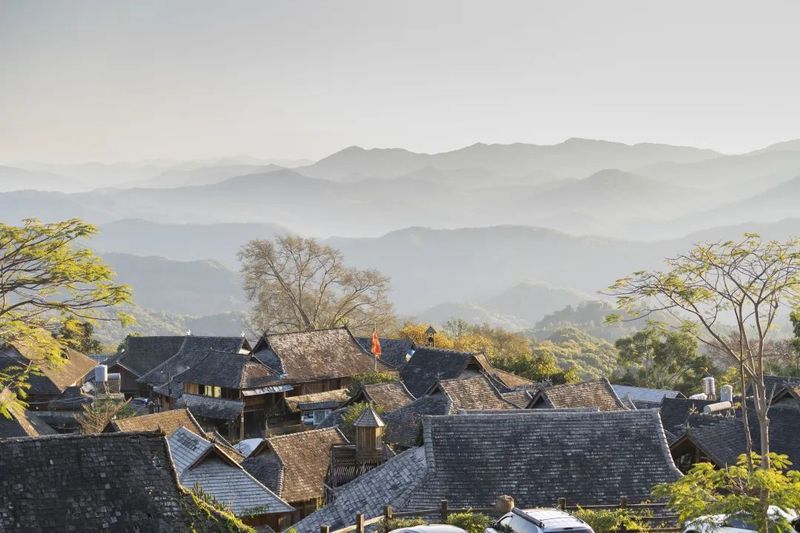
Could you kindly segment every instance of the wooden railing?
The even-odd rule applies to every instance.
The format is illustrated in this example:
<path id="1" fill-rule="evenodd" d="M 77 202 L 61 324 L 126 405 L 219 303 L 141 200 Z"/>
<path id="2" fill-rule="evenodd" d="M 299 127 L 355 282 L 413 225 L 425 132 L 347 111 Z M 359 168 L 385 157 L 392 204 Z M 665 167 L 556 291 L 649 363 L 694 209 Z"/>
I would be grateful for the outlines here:
<path id="1" fill-rule="evenodd" d="M 364 533 L 367 527 L 382 523 L 382 531 L 388 533 L 391 520 L 401 518 L 422 518 L 435 517 L 443 523 L 447 521 L 450 514 L 468 512 L 481 513 L 495 515 L 498 510 L 494 507 L 449 508 L 447 500 L 441 500 L 438 508 L 426 509 L 418 509 L 400 512 L 395 512 L 390 505 L 385 506 L 383 515 L 366 520 L 363 513 L 356 514 L 354 524 L 337 530 L 332 530 L 326 525 L 320 526 L 320 533 Z M 574 511 L 579 509 L 598 510 L 630 509 L 635 510 L 667 510 L 666 503 L 639 503 L 629 504 L 626 497 L 622 497 L 619 504 L 568 505 L 565 498 L 558 498 L 557 508 L 566 511 Z M 647 533 L 680 533 L 683 529 L 676 527 L 646 528 Z M 616 533 L 635 533 L 642 530 L 621 530 Z"/>

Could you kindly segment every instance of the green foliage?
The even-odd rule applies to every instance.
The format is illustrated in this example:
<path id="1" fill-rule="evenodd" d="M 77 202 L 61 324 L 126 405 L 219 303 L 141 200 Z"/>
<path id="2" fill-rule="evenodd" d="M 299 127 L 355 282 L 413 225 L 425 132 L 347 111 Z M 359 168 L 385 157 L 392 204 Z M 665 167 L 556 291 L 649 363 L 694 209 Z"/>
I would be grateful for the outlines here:
<path id="1" fill-rule="evenodd" d="M 636 318 L 629 314 L 616 312 L 613 306 L 608 303 L 600 301 L 587 301 L 574 306 L 570 305 L 543 317 L 533 328 L 526 330 L 525 334 L 532 338 L 541 339 L 546 338 L 565 328 L 573 327 L 581 330 L 590 336 L 612 342 L 620 338 L 631 335 L 645 326 L 645 320 Z"/>
<path id="2" fill-rule="evenodd" d="M 60 341 L 71 348 L 87 355 L 100 353 L 102 350 L 102 345 L 99 340 L 94 338 L 94 326 L 91 322 L 68 319 L 63 323 L 57 336 Z"/>
<path id="3" fill-rule="evenodd" d="M 576 381 L 610 376 L 616 368 L 616 349 L 607 341 L 593 337 L 577 328 L 570 327 L 557 330 L 547 339 L 533 344 L 533 353 L 543 357 L 553 357 L 561 369 L 573 369 L 574 379 L 566 378 L 566 382 Z"/>
<path id="4" fill-rule="evenodd" d="M 361 414 L 369 405 L 367 402 L 360 402 L 351 405 L 348 407 L 342 417 L 342 422 L 340 425 L 340 429 L 345 436 L 352 442 L 355 438 L 355 430 L 353 424 Z M 379 406 L 375 406 L 374 409 L 378 414 L 382 414 L 382 410 Z"/>
<path id="5" fill-rule="evenodd" d="M 415 526 L 428 524 L 423 518 L 413 517 L 408 518 L 397 518 L 386 521 L 385 519 L 380 522 L 382 530 L 387 531 L 391 531 L 397 529 L 412 527 Z"/>
<path id="6" fill-rule="evenodd" d="M 785 455 L 770 454 L 770 467 L 749 470 L 746 455 L 740 456 L 737 465 L 717 470 L 711 463 L 698 463 L 683 477 L 673 483 L 657 485 L 652 493 L 656 498 L 667 500 L 671 508 L 677 512 L 682 522 L 709 515 L 742 513 L 753 520 L 759 531 L 766 531 L 767 521 L 766 506 L 773 505 L 785 509 L 800 509 L 800 471 L 788 470 L 791 463 Z M 770 531 L 792 532 L 791 525 L 784 521 L 770 526 Z M 761 456 L 753 453 L 751 461 L 755 464 L 761 462 Z"/>
<path id="7" fill-rule="evenodd" d="M 492 518 L 484 514 L 469 511 L 465 512 L 453 513 L 448 516 L 447 524 L 455 526 L 464 530 L 468 533 L 483 533 L 486 528 L 493 522 Z"/>
<path id="8" fill-rule="evenodd" d="M 595 533 L 615 533 L 621 529 L 634 530 L 640 530 L 644 531 L 650 528 L 646 519 L 652 516 L 652 513 L 645 511 L 637 512 L 630 509 L 603 509 L 599 510 L 589 509 L 583 509 L 579 507 L 574 516 L 584 521 L 590 525 Z"/>
<path id="9" fill-rule="evenodd" d="M 395 382 L 398 378 L 390 372 L 371 371 L 365 373 L 357 374 L 352 377 L 352 381 L 348 388 L 348 394 L 351 396 L 355 395 L 363 385 Z"/>
<path id="10" fill-rule="evenodd" d="M 713 374 L 715 370 L 709 357 L 699 352 L 695 333 L 687 328 L 676 330 L 670 330 L 656 323 L 650 323 L 646 328 L 629 337 L 619 339 L 615 344 L 619 352 L 618 361 L 620 366 L 619 381 L 638 386 L 665 389 L 678 390 L 688 395 L 696 390 L 703 377 Z"/>
<path id="11" fill-rule="evenodd" d="M 70 345 L 68 339 L 56 337 L 51 333 L 64 328 L 72 330 L 71 324 L 96 320 L 129 319 L 121 313 L 111 319 L 103 311 L 130 300 L 130 291 L 128 287 L 114 283 L 112 270 L 89 249 L 78 245 L 81 240 L 91 237 L 96 231 L 95 227 L 76 219 L 53 223 L 43 223 L 34 219 L 26 219 L 19 227 L 0 223 L 0 262 L 3 266 L 3 274 L 0 278 L 0 338 L 13 345 L 39 366 L 58 366 L 63 360 L 62 351 Z M 21 405 L 20 392 L 24 390 L 22 384 L 29 375 L 29 369 L 18 368 L 11 371 L 7 369 L 0 378 L 0 390 L 6 388 L 15 393 L 13 401 Z"/>

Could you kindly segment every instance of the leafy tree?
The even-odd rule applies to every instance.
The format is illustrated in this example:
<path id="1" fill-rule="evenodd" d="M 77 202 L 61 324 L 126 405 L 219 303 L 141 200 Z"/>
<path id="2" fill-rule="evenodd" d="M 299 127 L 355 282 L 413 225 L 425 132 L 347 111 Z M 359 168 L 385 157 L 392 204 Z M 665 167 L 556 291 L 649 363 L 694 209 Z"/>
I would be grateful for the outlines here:
<path id="1" fill-rule="evenodd" d="M 377 326 L 383 329 L 394 321 L 393 310 L 387 296 L 390 280 L 375 270 L 359 270 L 345 265 L 341 252 L 312 239 L 285 235 L 277 237 L 274 241 L 254 240 L 247 243 L 239 253 L 246 294 L 253 304 L 252 321 L 258 330 L 268 332 L 303 331 L 347 325 L 353 331 L 367 333 Z"/>
<path id="2" fill-rule="evenodd" d="M 435 337 L 435 347 L 455 350 L 485 354 L 494 366 L 534 381 L 543 381 L 548 380 L 555 383 L 573 382 L 578 380 L 578 376 L 572 369 L 572 364 L 561 365 L 553 354 L 545 350 L 538 350 L 524 335 L 485 325 L 475 326 L 462 321 L 449 321 Z M 411 339 L 419 345 L 426 345 L 428 325 L 408 322 L 396 334 L 401 338 Z"/>
<path id="3" fill-rule="evenodd" d="M 91 322 L 68 319 L 63 323 L 59 332 L 58 337 L 63 343 L 76 350 L 85 354 L 96 354 L 102 352 L 102 343 L 93 337 L 94 333 L 94 327 Z"/>
<path id="4" fill-rule="evenodd" d="M 354 396 L 363 385 L 385 383 L 389 383 L 398 381 L 397 376 L 389 372 L 371 371 L 370 372 L 353 375 L 351 384 L 348 387 L 348 392 L 350 396 Z"/>
<path id="5" fill-rule="evenodd" d="M 667 500 L 670 507 L 677 512 L 682 522 L 710 515 L 729 515 L 742 513 L 751 519 L 761 532 L 772 531 L 790 532 L 793 528 L 787 521 L 776 522 L 773 528 L 763 510 L 763 495 L 768 494 L 767 503 L 785 509 L 800 509 L 800 472 L 795 470 L 789 471 L 791 463 L 785 455 L 771 454 L 770 461 L 763 461 L 756 453 L 749 459 L 743 454 L 736 465 L 717 470 L 711 463 L 698 463 L 684 476 L 673 483 L 657 485 L 652 494 L 657 498 Z M 761 462 L 770 466 L 766 468 L 751 469 L 748 464 Z"/>
<path id="6" fill-rule="evenodd" d="M 701 325 L 697 339 L 723 351 L 739 368 L 741 376 L 752 384 L 754 410 L 758 419 L 762 469 L 768 471 L 770 467 L 769 424 L 769 398 L 764 381 L 765 347 L 780 307 L 797 300 L 800 295 L 800 240 L 791 240 L 787 242 L 764 241 L 756 234 L 746 234 L 742 240 L 698 245 L 687 253 L 667 260 L 668 271 L 640 271 L 618 281 L 609 289 L 616 297 L 619 308 L 630 313 L 670 312 L 680 319 L 690 317 Z M 726 335 L 725 319 L 734 322 L 738 343 L 733 343 Z M 769 498 L 769 486 L 763 486 L 761 516 L 765 520 Z M 746 428 L 748 411 L 744 401 L 742 411 Z M 753 450 L 749 433 L 745 431 L 749 450 Z"/>
<path id="7" fill-rule="evenodd" d="M 709 357 L 699 352 L 696 337 L 692 332 L 684 330 L 670 330 L 657 323 L 651 323 L 644 329 L 629 337 L 619 339 L 615 344 L 619 352 L 618 361 L 624 372 L 622 380 L 638 386 L 666 389 L 676 389 L 686 394 L 695 389 L 704 377 L 713 373 L 714 369 Z"/>
<path id="8" fill-rule="evenodd" d="M 28 357 L 36 362 L 31 368 L 6 368 L 0 376 L 0 390 L 7 389 L 15 393 L 7 396 L 8 400 L 22 405 L 26 378 L 42 365 L 57 366 L 63 362 L 61 355 L 70 342 L 51 333 L 60 330 L 68 321 L 129 320 L 123 313 L 112 316 L 107 313 L 110 308 L 130 300 L 130 291 L 128 287 L 113 282 L 114 273 L 90 249 L 76 245 L 79 241 L 92 236 L 96 231 L 95 227 L 75 218 L 55 223 L 43 223 L 34 219 L 27 219 L 19 227 L 0 223 L 0 340 L 23 349 Z"/>

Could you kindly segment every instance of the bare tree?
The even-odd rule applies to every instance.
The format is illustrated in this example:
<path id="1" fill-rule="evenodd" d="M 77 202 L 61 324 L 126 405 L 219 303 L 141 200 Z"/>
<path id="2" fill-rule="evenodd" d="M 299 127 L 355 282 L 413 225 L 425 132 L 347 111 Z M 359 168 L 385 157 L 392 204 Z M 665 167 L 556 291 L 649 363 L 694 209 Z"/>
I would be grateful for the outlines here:
<path id="1" fill-rule="evenodd" d="M 311 239 L 283 234 L 273 241 L 253 240 L 246 244 L 239 253 L 246 294 L 253 305 L 251 320 L 255 328 L 262 332 L 304 331 L 346 325 L 353 331 L 364 333 L 370 331 L 375 327 L 384 328 L 394 320 L 393 309 L 387 298 L 389 279 L 375 270 L 359 270 L 345 265 L 340 251 Z"/>

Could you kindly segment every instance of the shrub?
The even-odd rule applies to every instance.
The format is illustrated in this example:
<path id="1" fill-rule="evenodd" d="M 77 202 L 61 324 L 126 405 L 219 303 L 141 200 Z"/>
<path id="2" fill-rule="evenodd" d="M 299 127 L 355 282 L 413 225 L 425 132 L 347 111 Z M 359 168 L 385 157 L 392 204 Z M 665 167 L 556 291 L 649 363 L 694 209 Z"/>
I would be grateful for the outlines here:
<path id="1" fill-rule="evenodd" d="M 486 527 L 487 527 L 493 522 L 492 518 L 484 514 L 469 511 L 465 512 L 455 513 L 449 515 L 447 522 L 449 524 L 460 528 L 464 530 L 468 533 L 483 533 Z"/>
<path id="2" fill-rule="evenodd" d="M 615 532 L 622 528 L 632 530 L 647 530 L 649 527 L 645 519 L 652 515 L 647 512 L 636 512 L 629 509 L 619 509 L 603 510 L 583 509 L 579 507 L 573 515 L 589 524 L 596 533 L 610 533 Z"/>
<path id="3" fill-rule="evenodd" d="M 411 527 L 419 525 L 424 525 L 428 522 L 421 518 L 411 517 L 413 518 L 402 518 L 392 519 L 387 522 L 385 519 L 381 522 L 381 531 L 391 531 L 397 529 Z"/>

